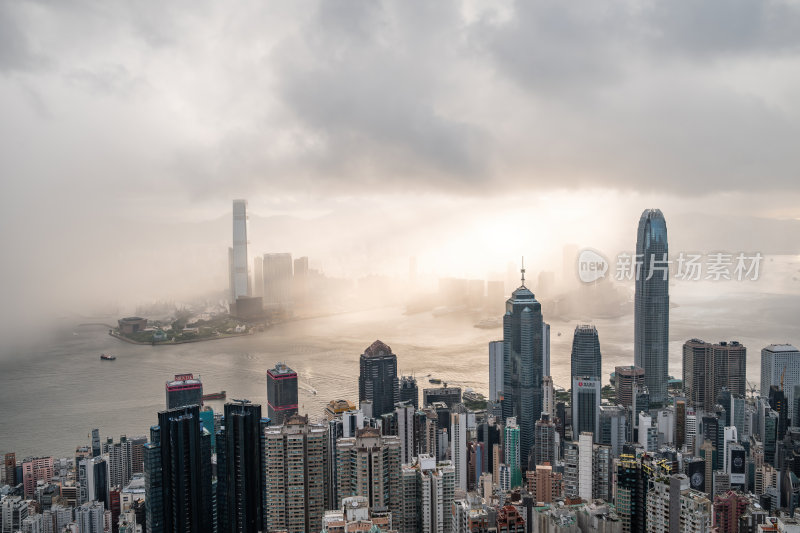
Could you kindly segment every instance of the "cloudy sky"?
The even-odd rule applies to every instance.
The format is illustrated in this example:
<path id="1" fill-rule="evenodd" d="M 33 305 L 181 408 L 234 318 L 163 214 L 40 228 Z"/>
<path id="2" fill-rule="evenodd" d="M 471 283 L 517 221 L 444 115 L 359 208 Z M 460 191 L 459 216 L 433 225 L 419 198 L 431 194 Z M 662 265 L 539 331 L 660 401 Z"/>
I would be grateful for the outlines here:
<path id="1" fill-rule="evenodd" d="M 253 238 L 256 253 L 282 248 L 319 257 L 342 274 L 359 274 L 393 242 L 398 258 L 442 248 L 463 264 L 471 247 L 488 247 L 491 255 L 537 254 L 542 246 L 560 247 L 565 240 L 587 244 L 605 234 L 626 231 L 630 241 L 641 209 L 660 206 L 678 227 L 692 228 L 691 216 L 714 216 L 719 229 L 733 216 L 797 223 L 800 211 L 800 4 L 792 1 L 754 0 L 561 2 L 465 1 L 136 2 L 0 1 L 0 214 L 6 311 L 56 288 L 70 297 L 97 290 L 176 286 L 176 277 L 196 282 L 224 282 L 231 198 L 248 198 L 253 217 L 280 217 L 283 240 L 267 230 Z M 305 233 L 290 233 L 286 220 L 302 219 Z M 352 261 L 337 257 L 331 242 L 340 243 Z M 479 269 L 506 264 L 505 256 Z M 800 236 L 781 235 L 796 246 Z M 210 228 L 204 243 L 199 227 Z"/>

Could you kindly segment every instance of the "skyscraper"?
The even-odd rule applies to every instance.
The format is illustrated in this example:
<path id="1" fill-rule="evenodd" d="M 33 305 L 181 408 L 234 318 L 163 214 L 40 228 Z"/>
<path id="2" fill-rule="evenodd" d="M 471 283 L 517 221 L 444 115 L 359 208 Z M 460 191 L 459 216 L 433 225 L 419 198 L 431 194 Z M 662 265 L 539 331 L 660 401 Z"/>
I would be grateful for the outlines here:
<path id="1" fill-rule="evenodd" d="M 297 374 L 287 365 L 283 363 L 277 363 L 275 368 L 268 370 L 266 374 L 267 386 L 268 416 L 271 420 L 273 425 L 281 425 L 291 416 L 297 413 L 298 405 L 298 383 Z"/>
<path id="2" fill-rule="evenodd" d="M 359 402 L 371 401 L 373 408 L 373 418 L 379 418 L 384 414 L 393 412 L 394 405 L 399 399 L 399 384 L 397 372 L 397 358 L 389 346 L 379 340 L 377 340 L 364 351 L 360 358 L 359 393 Z"/>
<path id="3" fill-rule="evenodd" d="M 746 390 L 746 348 L 736 341 L 718 343 L 713 345 L 698 339 L 692 339 L 683 344 L 683 386 L 690 404 L 708 411 L 713 410 L 721 390 L 726 387 L 732 395 L 744 397 Z"/>
<path id="4" fill-rule="evenodd" d="M 504 373 L 503 369 L 504 359 L 504 345 L 503 341 L 491 341 L 489 344 L 489 400 L 493 402 L 499 401 L 502 395 Z"/>
<path id="5" fill-rule="evenodd" d="M 16 458 L 15 453 L 6 453 L 4 457 L 5 477 L 6 483 L 12 487 L 16 486 L 17 483 L 16 478 Z"/>
<path id="6" fill-rule="evenodd" d="M 513 488 L 521 485 L 522 480 L 521 469 L 520 430 L 515 418 L 511 417 L 506 420 L 506 425 L 504 431 L 504 452 L 505 464 L 509 470 L 509 487 Z"/>
<path id="7" fill-rule="evenodd" d="M 503 418 L 516 417 L 520 430 L 520 448 L 523 465 L 527 466 L 527 459 L 534 444 L 535 423 L 541 416 L 543 404 L 542 380 L 544 376 L 543 371 L 543 324 L 541 306 L 533 294 L 524 284 L 524 268 L 522 268 L 522 285 L 514 291 L 506 303 L 506 312 L 503 319 L 504 361 L 504 377 L 502 410 Z"/>
<path id="8" fill-rule="evenodd" d="M 543 414 L 540 420 L 535 423 L 536 441 L 536 445 L 534 448 L 534 465 L 542 465 L 546 463 L 555 464 L 558 457 L 556 445 L 556 429 L 555 424 L 550 418 L 549 414 Z"/>
<path id="9" fill-rule="evenodd" d="M 589 376 L 600 379 L 602 375 L 601 354 L 598 333 L 596 327 L 592 325 L 578 325 L 575 329 L 573 339 L 571 358 L 571 378 Z"/>
<path id="10" fill-rule="evenodd" d="M 660 209 L 647 209 L 642 213 L 637 231 L 636 260 L 638 264 L 636 269 L 634 318 L 635 328 L 634 348 L 635 356 L 635 365 L 644 369 L 645 383 L 649 390 L 651 403 L 663 403 L 667 398 L 668 367 L 669 359 L 668 349 L 669 333 L 668 245 L 666 223 Z"/>
<path id="11" fill-rule="evenodd" d="M 579 435 L 584 432 L 590 432 L 597 437 L 598 421 L 599 421 L 601 393 L 601 385 L 600 381 L 590 376 L 584 377 L 573 377 L 572 382 L 572 417 L 573 435 Z"/>
<path id="12" fill-rule="evenodd" d="M 198 531 L 207 532 L 212 530 L 211 456 L 210 435 L 202 430 L 199 415 L 199 406 L 193 405 L 160 412 L 158 424 L 150 428 L 150 441 L 145 446 L 145 484 L 147 507 L 147 532 L 152 533 L 174 533 L 186 531 Z"/>
<path id="13" fill-rule="evenodd" d="M 634 390 L 637 386 L 641 389 L 644 385 L 644 370 L 636 366 L 615 366 L 616 386 L 616 403 L 629 408 L 633 406 L 634 400 Z"/>
<path id="14" fill-rule="evenodd" d="M 467 450 L 468 413 L 463 404 L 459 404 L 453 408 L 453 410 L 450 415 L 451 419 L 451 440 L 450 445 L 452 461 L 455 468 L 456 480 L 456 488 L 467 492 L 467 467 L 468 463 Z"/>
<path id="15" fill-rule="evenodd" d="M 167 381 L 165 385 L 166 395 L 166 405 L 167 409 L 173 409 L 193 405 L 201 406 L 202 402 L 202 396 L 203 394 L 202 383 L 200 379 L 195 379 L 191 373 L 174 375 L 174 381 Z"/>
<path id="16" fill-rule="evenodd" d="M 243 402 L 225 403 L 223 423 L 217 434 L 217 512 L 219 533 L 256 533 L 263 530 L 263 514 L 262 501 L 264 485 L 262 462 L 264 455 L 261 445 L 261 431 L 262 427 L 261 406 Z"/>
<path id="17" fill-rule="evenodd" d="M 233 236 L 232 259 L 232 299 L 234 302 L 237 298 L 250 295 L 250 285 L 248 267 L 248 252 L 247 248 L 248 244 L 247 229 L 248 224 L 247 207 L 247 201 L 242 199 L 233 200 Z"/>
<path id="18" fill-rule="evenodd" d="M 792 345 L 786 344 L 773 344 L 761 349 L 761 396 L 766 399 L 769 395 L 770 387 L 774 385 L 782 387 L 788 403 L 788 420 L 793 420 L 794 404 L 794 391 L 795 385 L 800 385 L 800 351 Z"/>
<path id="19" fill-rule="evenodd" d="M 256 256 L 253 261 L 254 265 L 253 277 L 252 292 L 253 296 L 258 297 L 263 297 L 263 291 L 264 287 L 263 276 L 264 271 L 263 266 L 263 256 Z"/>
<path id="20" fill-rule="evenodd" d="M 446 532 L 451 531 L 452 518 L 451 507 L 455 492 L 455 470 L 449 461 L 437 462 L 436 458 L 422 453 L 414 464 L 402 466 L 402 481 L 404 497 L 403 517 L 404 531 L 411 532 L 429 533 Z"/>
<path id="21" fill-rule="evenodd" d="M 401 376 L 399 384 L 399 402 L 411 402 L 415 409 L 419 409 L 419 391 L 416 379 L 412 376 Z"/>
<path id="22" fill-rule="evenodd" d="M 265 428 L 264 465 L 268 489 L 267 502 L 265 507 L 267 531 L 284 530 L 291 532 L 315 531 L 320 527 L 322 518 L 330 503 L 326 499 L 327 494 L 326 487 L 331 481 L 327 479 L 327 464 L 328 456 L 327 426 L 318 424 L 309 424 L 308 418 L 298 415 L 292 415 L 283 426 Z"/>

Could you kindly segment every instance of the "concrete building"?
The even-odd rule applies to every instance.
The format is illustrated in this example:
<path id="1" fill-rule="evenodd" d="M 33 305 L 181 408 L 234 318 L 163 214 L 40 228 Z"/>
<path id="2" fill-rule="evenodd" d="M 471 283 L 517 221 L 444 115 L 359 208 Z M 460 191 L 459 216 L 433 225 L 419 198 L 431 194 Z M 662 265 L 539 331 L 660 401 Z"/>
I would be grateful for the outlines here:
<path id="1" fill-rule="evenodd" d="M 467 437 L 469 423 L 467 410 L 462 405 L 458 405 L 450 415 L 451 438 L 450 445 L 451 456 L 456 476 L 455 482 L 457 490 L 468 491 L 468 486 L 467 480 L 468 474 Z"/>
<path id="2" fill-rule="evenodd" d="M 601 405 L 599 409 L 598 422 L 599 426 L 596 441 L 600 444 L 608 445 L 611 449 L 611 453 L 613 457 L 618 457 L 621 453 L 622 447 L 627 441 L 627 415 L 624 408 L 620 406 L 613 406 Z"/>
<path id="3" fill-rule="evenodd" d="M 521 467 L 520 430 L 515 417 L 511 417 L 506 420 L 504 431 L 504 464 L 507 466 L 509 474 L 509 488 L 520 486 L 522 482 Z"/>
<path id="4" fill-rule="evenodd" d="M 269 427 L 264 430 L 264 466 L 266 473 L 267 495 L 265 507 L 267 530 L 285 530 L 291 533 L 315 530 L 320 525 L 324 512 L 328 507 L 326 485 L 331 482 L 327 478 L 328 443 L 326 426 L 318 424 L 310 424 L 307 418 L 298 415 L 294 415 L 287 420 L 283 426 Z"/>
<path id="5" fill-rule="evenodd" d="M 358 431 L 356 438 L 341 438 L 337 443 L 336 459 L 337 463 L 337 492 L 340 499 L 336 506 L 342 507 L 349 496 L 362 496 L 373 510 L 386 510 L 391 512 L 395 527 L 403 529 L 402 511 L 401 448 L 400 440 L 395 436 L 382 436 L 379 430 L 374 428 L 365 428 Z"/>
<path id="6" fill-rule="evenodd" d="M 562 499 L 564 494 L 563 481 L 563 475 L 559 472 L 554 472 L 550 464 L 546 463 L 537 465 L 535 470 L 530 470 L 526 472 L 527 486 L 528 491 L 533 497 L 535 502 L 548 503 Z"/>
<path id="7" fill-rule="evenodd" d="M 636 366 L 615 366 L 616 386 L 616 403 L 625 407 L 630 408 L 634 405 L 634 390 L 637 386 L 641 388 L 645 386 L 644 377 L 644 369 Z"/>
<path id="8" fill-rule="evenodd" d="M 436 458 L 426 454 L 421 454 L 413 464 L 403 466 L 402 473 L 404 500 L 404 505 L 402 513 L 404 518 L 404 531 L 408 532 L 433 533 L 444 533 L 451 531 L 452 519 L 451 505 L 455 495 L 455 470 L 450 462 L 446 461 L 437 463 Z"/>
<path id="9" fill-rule="evenodd" d="M 543 391 L 543 403 L 542 412 L 548 415 L 552 420 L 555 416 L 555 392 L 554 383 L 552 377 L 547 374 L 543 379 L 542 387 Z"/>
<path id="10" fill-rule="evenodd" d="M 78 525 L 80 533 L 102 533 L 106 532 L 104 518 L 105 510 L 102 503 L 94 501 L 82 505 L 75 510 L 75 520 Z"/>
<path id="11" fill-rule="evenodd" d="M 541 419 L 536 422 L 535 428 L 537 445 L 535 446 L 533 455 L 534 465 L 538 465 L 546 463 L 555 464 L 558 457 L 558 452 L 556 436 L 557 435 L 555 423 L 550 419 L 549 415 L 543 413 Z"/>
<path id="12" fill-rule="evenodd" d="M 456 405 L 462 402 L 462 391 L 460 387 L 449 387 L 445 386 L 445 387 L 423 389 L 423 406 L 426 407 L 431 405 L 436 402 L 443 402 L 451 409 Z"/>
<path id="13" fill-rule="evenodd" d="M 646 512 L 648 533 L 708 533 L 711 529 L 712 507 L 706 495 L 690 489 L 688 478 L 682 474 L 654 479 L 651 490 L 647 493 L 647 505 Z"/>
<path id="14" fill-rule="evenodd" d="M 504 345 L 503 341 L 490 341 L 489 346 L 489 400 L 493 402 L 501 402 L 502 396 L 504 375 L 503 368 L 504 361 L 503 354 Z"/>
<path id="15" fill-rule="evenodd" d="M 583 432 L 579 434 L 578 446 L 579 450 L 578 467 L 578 496 L 585 501 L 589 501 L 592 499 L 593 479 L 593 448 L 594 434 L 591 432 Z"/>

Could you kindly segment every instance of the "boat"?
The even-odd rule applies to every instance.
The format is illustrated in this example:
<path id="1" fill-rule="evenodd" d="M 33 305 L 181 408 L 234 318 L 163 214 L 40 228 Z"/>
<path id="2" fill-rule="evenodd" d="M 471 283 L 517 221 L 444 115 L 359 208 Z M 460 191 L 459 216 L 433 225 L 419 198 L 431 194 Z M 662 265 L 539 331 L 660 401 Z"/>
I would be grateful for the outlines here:
<path id="1" fill-rule="evenodd" d="M 442 380 L 437 378 L 430 378 L 429 381 L 429 383 L 434 384 L 441 384 L 442 382 Z"/>
<path id="2" fill-rule="evenodd" d="M 116 356 L 110 354 L 103 353 L 100 357 L 101 360 L 113 361 L 116 360 Z"/>
<path id="3" fill-rule="evenodd" d="M 223 391 L 212 393 L 206 394 L 202 396 L 202 400 L 213 400 L 226 399 L 226 392 L 224 389 Z"/>

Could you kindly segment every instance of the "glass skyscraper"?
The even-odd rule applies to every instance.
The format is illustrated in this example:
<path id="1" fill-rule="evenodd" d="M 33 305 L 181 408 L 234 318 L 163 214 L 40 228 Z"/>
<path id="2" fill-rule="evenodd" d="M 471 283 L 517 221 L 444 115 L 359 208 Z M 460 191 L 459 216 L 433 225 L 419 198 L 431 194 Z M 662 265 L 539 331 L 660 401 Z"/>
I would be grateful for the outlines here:
<path id="1" fill-rule="evenodd" d="M 595 326 L 591 325 L 578 325 L 575 330 L 573 340 L 571 356 L 571 378 L 589 376 L 600 379 L 602 370 L 601 363 L 601 356 L 598 332 Z"/>
<path id="2" fill-rule="evenodd" d="M 642 213 L 637 231 L 636 258 L 637 264 L 635 287 L 635 365 L 644 369 L 646 385 L 649 391 L 651 402 L 662 403 L 667 399 L 669 322 L 668 263 L 668 247 L 666 221 L 659 209 L 647 209 Z"/>
<path id="3" fill-rule="evenodd" d="M 389 346 L 377 339 L 372 345 L 367 348 L 360 358 L 359 395 L 359 402 L 371 401 L 373 406 L 373 417 L 378 418 L 383 415 L 394 411 L 394 405 L 399 399 L 399 382 L 397 372 L 397 358 Z"/>
<path id="4" fill-rule="evenodd" d="M 530 290 L 524 284 L 524 268 L 523 270 L 522 285 L 514 291 L 506 303 L 506 311 L 503 321 L 504 378 L 502 406 L 503 419 L 516 417 L 520 430 L 520 442 L 521 462 L 524 467 L 535 441 L 535 422 L 541 417 L 543 406 L 543 323 L 541 305 Z"/>

